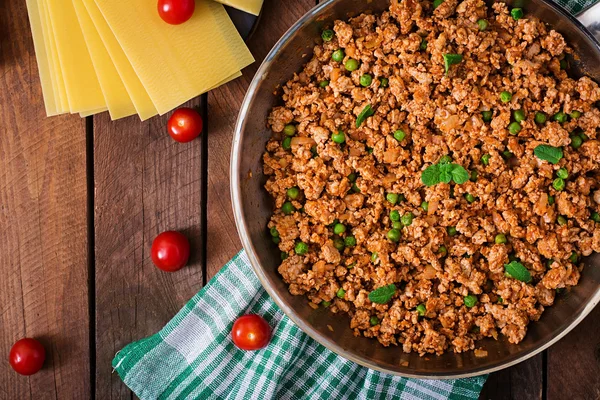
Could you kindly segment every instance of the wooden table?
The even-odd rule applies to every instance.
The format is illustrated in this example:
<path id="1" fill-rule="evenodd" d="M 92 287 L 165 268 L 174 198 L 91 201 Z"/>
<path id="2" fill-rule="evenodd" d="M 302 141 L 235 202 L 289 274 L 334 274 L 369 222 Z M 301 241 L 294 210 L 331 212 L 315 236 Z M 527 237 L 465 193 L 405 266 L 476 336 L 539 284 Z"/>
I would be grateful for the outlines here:
<path id="1" fill-rule="evenodd" d="M 75 115 L 46 118 L 26 9 L 24 1 L 5 1 L 0 8 L 0 105 L 2 125 L 0 151 L 0 399 L 129 399 L 133 397 L 110 367 L 114 354 L 128 343 L 157 332 L 241 247 L 231 211 L 228 171 L 233 128 L 241 101 L 258 64 L 247 67 L 242 77 L 187 104 L 201 107 L 208 125 L 201 139 L 185 145 L 173 142 L 166 133 L 167 114 L 141 123 L 137 117 L 111 122 L 107 113 L 85 119 Z M 576 329 L 548 351 L 518 365 L 490 376 L 481 398 L 548 399 L 600 399 L 600 307 Z M 315 0 L 267 0 L 261 22 L 248 44 L 258 61 L 262 60 L 278 38 L 305 12 L 315 5 Z M 193 255 L 189 266 L 176 274 L 163 273 L 153 266 L 148 253 L 152 240 L 159 232 L 170 229 L 181 230 L 191 239 Z M 13 373 L 5 359 L 13 343 L 24 336 L 40 338 L 48 351 L 45 369 L 28 379 Z"/>

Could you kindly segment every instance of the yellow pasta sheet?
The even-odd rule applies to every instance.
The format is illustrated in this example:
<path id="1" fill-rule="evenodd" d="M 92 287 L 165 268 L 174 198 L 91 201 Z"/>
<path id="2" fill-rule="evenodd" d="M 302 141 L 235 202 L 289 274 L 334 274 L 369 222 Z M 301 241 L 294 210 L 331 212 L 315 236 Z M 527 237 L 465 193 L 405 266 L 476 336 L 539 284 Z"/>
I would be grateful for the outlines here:
<path id="1" fill-rule="evenodd" d="M 157 110 L 120 45 L 103 16 L 99 9 L 93 0 L 82 0 L 85 7 L 121 79 L 132 102 L 141 120 L 145 120 L 157 114 Z"/>
<path id="2" fill-rule="evenodd" d="M 99 8 L 155 106 L 159 114 L 163 114 L 192 98 L 207 91 L 238 73 L 243 68 L 253 62 L 253 58 L 221 4 L 209 0 L 197 0 L 194 14 L 191 19 L 180 25 L 168 25 L 158 15 L 155 2 L 150 0 L 130 0 L 126 1 L 104 0 L 94 0 Z"/>
<path id="3" fill-rule="evenodd" d="M 221 3 L 251 14 L 258 16 L 260 13 L 263 4 L 263 0 L 215 0 Z"/>
<path id="4" fill-rule="evenodd" d="M 52 26 L 52 22 L 48 14 L 48 6 L 45 0 L 37 0 L 38 6 L 41 16 L 42 26 L 44 30 L 44 37 L 46 45 L 46 48 L 50 63 L 50 70 L 58 110 L 62 113 L 70 112 L 64 81 L 58 58 L 58 53 L 54 36 L 54 32 Z"/>
<path id="5" fill-rule="evenodd" d="M 129 116 L 137 112 L 119 75 L 105 46 L 92 21 L 82 0 L 72 0 L 91 58 L 110 115 L 113 120 Z"/>
<path id="6" fill-rule="evenodd" d="M 106 107 L 106 103 L 96 74 L 71 0 L 45 0 L 48 6 L 49 16 L 51 21 L 60 63 L 60 67 L 64 80 L 70 112 L 85 112 Z"/>

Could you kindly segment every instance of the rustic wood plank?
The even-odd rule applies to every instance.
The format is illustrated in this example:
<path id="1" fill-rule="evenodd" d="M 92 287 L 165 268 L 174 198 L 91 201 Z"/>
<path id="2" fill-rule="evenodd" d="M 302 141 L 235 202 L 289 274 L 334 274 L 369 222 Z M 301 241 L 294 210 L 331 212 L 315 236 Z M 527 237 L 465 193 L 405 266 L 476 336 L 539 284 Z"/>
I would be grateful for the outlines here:
<path id="1" fill-rule="evenodd" d="M 94 118 L 95 242 L 96 322 L 96 394 L 99 399 L 130 399 L 131 393 L 112 370 L 111 361 L 115 353 L 131 342 L 155 333 L 163 327 L 202 286 L 203 280 L 201 229 L 201 139 L 183 145 L 174 141 L 167 135 L 166 122 L 170 114 L 143 122 L 134 117 L 119 121 L 110 121 L 108 115 L 104 114 Z M 188 266 L 175 273 L 163 273 L 153 265 L 149 254 L 152 241 L 157 234 L 167 230 L 180 230 L 190 239 L 192 256 Z M 197 99 L 187 105 L 198 105 L 201 100 Z"/>
<path id="2" fill-rule="evenodd" d="M 543 354 L 539 354 L 527 360 L 510 368 L 491 374 L 485 384 L 479 398 L 483 400 L 525 399 L 529 400 L 542 399 L 544 381 L 543 380 Z"/>
<path id="3" fill-rule="evenodd" d="M 209 106 L 208 161 L 209 170 L 208 177 L 208 201 L 207 274 L 209 279 L 216 274 L 223 265 L 242 248 L 237 233 L 233 216 L 229 188 L 229 167 L 231 147 L 234 127 L 243 98 L 256 70 L 271 48 L 287 29 L 316 4 L 315 0 L 292 0 L 286 1 L 266 0 L 263 9 L 259 24 L 254 34 L 249 40 L 248 45 L 257 62 L 242 71 L 244 76 L 208 93 Z"/>
<path id="4" fill-rule="evenodd" d="M 554 400 L 567 398 L 577 400 L 600 399 L 600 334 L 600 307 L 596 307 L 574 330 L 548 350 L 548 357 L 547 380 L 548 384 L 547 399 Z"/>
<path id="5" fill-rule="evenodd" d="M 0 369 L 0 399 L 84 399 L 90 396 L 87 234 L 86 146 L 85 121 L 76 116 L 46 118 L 25 2 L 4 2 L 0 10 L 0 113 L 2 124 L 0 139 L 0 269 Z M 47 359 L 43 370 L 31 377 L 22 377 L 12 371 L 6 359 L 12 344 L 23 337 L 39 338 L 47 350 Z"/>

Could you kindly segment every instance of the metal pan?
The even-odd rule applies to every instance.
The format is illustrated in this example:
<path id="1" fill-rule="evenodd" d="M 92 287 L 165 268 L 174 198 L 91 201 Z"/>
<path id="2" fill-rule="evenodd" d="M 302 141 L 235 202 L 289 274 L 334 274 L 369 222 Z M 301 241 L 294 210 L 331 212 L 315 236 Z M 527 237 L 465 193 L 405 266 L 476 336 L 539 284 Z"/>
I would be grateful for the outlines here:
<path id="1" fill-rule="evenodd" d="M 385 348 L 373 339 L 354 336 L 349 327 L 349 320 L 344 316 L 331 314 L 327 309 L 312 310 L 304 296 L 292 296 L 276 271 L 281 259 L 266 232 L 266 225 L 272 211 L 272 203 L 263 187 L 265 180 L 262 173 L 262 156 L 266 142 L 271 134 L 265 126 L 267 114 L 277 101 L 273 93 L 278 86 L 285 82 L 307 62 L 323 26 L 330 26 L 333 20 L 347 18 L 365 11 L 379 12 L 389 7 L 389 0 L 329 0 L 307 13 L 276 44 L 260 67 L 250 86 L 240 111 L 233 143 L 231 163 L 231 192 L 237 227 L 244 247 L 255 271 L 266 290 L 282 310 L 305 332 L 324 346 L 345 358 L 372 369 L 407 377 L 446 379 L 473 376 L 496 371 L 523 361 L 550 346 L 569 332 L 600 302 L 600 253 L 588 257 L 579 285 L 570 290 L 545 311 L 540 321 L 530 323 L 526 339 L 515 346 L 504 340 L 484 340 L 479 344 L 488 351 L 488 357 L 478 358 L 471 352 L 456 354 L 450 352 L 440 356 L 420 357 L 415 353 L 405 354 L 400 347 Z M 592 32 L 599 34 L 600 6 L 591 8 L 580 15 L 580 21 L 552 2 L 544 0 L 515 0 L 507 3 L 518 5 L 549 24 L 563 35 L 579 56 L 579 60 L 571 60 L 576 74 L 584 73 L 599 81 L 600 77 L 600 44 Z M 591 29 L 585 29 L 583 22 Z"/>

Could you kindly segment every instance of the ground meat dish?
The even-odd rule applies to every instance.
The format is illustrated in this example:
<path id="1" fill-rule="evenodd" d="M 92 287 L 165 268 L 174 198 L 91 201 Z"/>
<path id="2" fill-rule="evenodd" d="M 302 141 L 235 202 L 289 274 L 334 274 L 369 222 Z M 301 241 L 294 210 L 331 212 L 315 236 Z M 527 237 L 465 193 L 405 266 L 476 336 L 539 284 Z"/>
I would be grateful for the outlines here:
<path id="1" fill-rule="evenodd" d="M 598 139 L 600 87 L 588 77 L 569 78 L 569 61 L 576 58 L 562 36 L 547 25 L 500 2 L 488 8 L 483 0 L 443 1 L 392 1 L 389 10 L 377 15 L 362 14 L 347 21 L 337 21 L 314 48 L 313 58 L 281 88 L 282 104 L 271 111 L 267 122 L 272 134 L 263 157 L 266 188 L 274 200 L 275 210 L 268 227 L 283 256 L 278 270 L 293 295 L 306 295 L 312 307 L 328 307 L 331 312 L 348 314 L 354 334 L 376 338 L 385 346 L 392 344 L 420 354 L 475 350 L 479 338 L 504 336 L 512 343 L 523 341 L 528 323 L 539 319 L 545 307 L 553 305 L 556 294 L 578 283 L 582 266 L 579 258 L 600 251 L 600 144 Z M 423 172 L 435 164 L 435 184 L 425 185 Z M 554 158 L 537 153 L 543 147 L 552 149 Z"/>

